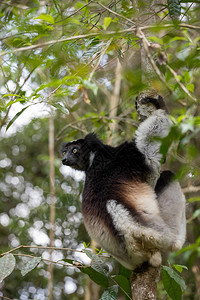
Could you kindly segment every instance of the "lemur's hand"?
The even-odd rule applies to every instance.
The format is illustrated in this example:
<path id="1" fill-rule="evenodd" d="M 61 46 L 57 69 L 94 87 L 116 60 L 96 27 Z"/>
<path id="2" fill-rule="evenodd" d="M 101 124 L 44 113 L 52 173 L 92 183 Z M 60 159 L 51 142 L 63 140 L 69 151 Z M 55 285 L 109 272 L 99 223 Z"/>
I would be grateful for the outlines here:
<path id="1" fill-rule="evenodd" d="M 140 93 L 138 97 L 136 99 L 135 104 L 138 115 L 139 120 L 142 121 L 143 121 L 149 117 L 155 111 L 159 109 L 162 109 L 166 111 L 167 113 L 167 109 L 164 102 L 163 98 L 154 91 L 152 92 L 147 91 L 147 92 Z"/>

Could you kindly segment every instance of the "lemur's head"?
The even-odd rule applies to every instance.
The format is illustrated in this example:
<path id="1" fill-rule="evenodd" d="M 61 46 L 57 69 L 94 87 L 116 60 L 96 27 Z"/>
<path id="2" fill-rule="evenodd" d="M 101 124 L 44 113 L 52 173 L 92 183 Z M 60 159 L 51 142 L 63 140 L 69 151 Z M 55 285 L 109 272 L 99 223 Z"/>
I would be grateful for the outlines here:
<path id="1" fill-rule="evenodd" d="M 89 133 L 91 134 L 86 135 L 84 139 L 80 139 L 70 142 L 64 143 L 62 146 L 61 152 L 63 157 L 61 162 L 65 165 L 69 166 L 77 170 L 86 171 L 92 166 L 94 159 L 98 160 L 102 163 L 101 157 L 99 153 L 104 149 L 103 147 L 103 143 L 98 139 L 94 133 Z M 111 155 L 113 153 L 107 153 Z"/>
<path id="2" fill-rule="evenodd" d="M 83 138 L 72 142 L 64 143 L 61 150 L 63 158 L 62 157 L 62 162 L 63 164 L 71 167 L 77 170 L 84 170 L 85 168 L 83 158 L 83 146 L 84 142 Z"/>

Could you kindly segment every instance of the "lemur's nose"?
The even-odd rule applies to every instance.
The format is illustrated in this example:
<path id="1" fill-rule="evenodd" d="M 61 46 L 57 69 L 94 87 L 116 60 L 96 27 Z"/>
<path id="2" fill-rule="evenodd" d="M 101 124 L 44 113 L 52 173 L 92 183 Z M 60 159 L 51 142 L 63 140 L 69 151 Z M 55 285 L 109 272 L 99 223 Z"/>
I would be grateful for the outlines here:
<path id="1" fill-rule="evenodd" d="M 62 164 L 66 165 L 68 160 L 65 158 L 62 159 Z"/>

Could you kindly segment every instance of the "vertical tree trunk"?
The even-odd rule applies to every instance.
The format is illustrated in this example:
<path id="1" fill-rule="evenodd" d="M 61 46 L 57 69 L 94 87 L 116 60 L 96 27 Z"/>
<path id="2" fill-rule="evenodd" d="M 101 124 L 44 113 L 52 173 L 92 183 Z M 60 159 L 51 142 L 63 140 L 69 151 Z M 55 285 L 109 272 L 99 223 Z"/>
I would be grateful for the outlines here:
<path id="1" fill-rule="evenodd" d="M 110 101 L 110 112 L 109 116 L 111 119 L 117 116 L 117 110 L 120 98 L 121 76 L 122 70 L 122 68 L 118 58 L 117 59 L 117 63 L 115 73 L 115 82 L 113 92 Z M 111 134 L 107 141 L 109 145 L 110 144 L 112 143 L 113 135 L 115 134 L 117 127 L 117 123 L 114 119 L 113 121 L 114 122 L 110 124 L 110 130 Z"/>
<path id="2" fill-rule="evenodd" d="M 54 158 L 54 121 L 52 113 L 49 119 L 49 154 L 50 174 L 50 195 L 51 199 L 50 214 L 50 236 L 49 234 L 50 242 L 50 247 L 54 247 L 54 234 L 55 214 L 55 179 Z M 49 274 L 48 283 L 48 290 L 49 294 L 48 298 L 49 300 L 53 299 L 53 265 L 54 264 L 50 263 L 48 269 Z M 54 250 L 50 249 L 50 260 L 52 260 L 52 257 L 53 251 Z"/>
<path id="3" fill-rule="evenodd" d="M 84 300 L 98 300 L 99 298 L 99 296 L 100 286 L 95 283 L 94 281 L 89 278 L 89 276 L 88 275 L 86 283 L 85 288 Z M 91 247 L 93 252 L 95 252 L 95 248 L 99 247 L 98 246 L 97 244 L 93 239 L 91 242 Z"/>

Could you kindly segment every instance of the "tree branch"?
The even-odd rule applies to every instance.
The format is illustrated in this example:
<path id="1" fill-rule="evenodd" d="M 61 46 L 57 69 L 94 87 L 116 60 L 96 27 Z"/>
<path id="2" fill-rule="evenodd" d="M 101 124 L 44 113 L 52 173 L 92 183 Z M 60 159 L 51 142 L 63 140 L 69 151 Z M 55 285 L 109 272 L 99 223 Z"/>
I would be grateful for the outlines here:
<path id="1" fill-rule="evenodd" d="M 130 28 L 124 30 L 114 31 L 104 31 L 103 33 L 97 32 L 99 33 L 91 33 L 82 35 L 78 35 L 65 38 L 56 40 L 53 40 L 38 44 L 25 47 L 18 48 L 11 51 L 4 51 L 0 53 L 0 57 L 10 53 L 17 53 L 19 52 L 32 50 L 45 47 L 54 44 L 81 39 L 83 39 L 91 37 L 102 36 L 100 35 L 107 36 L 112 36 L 114 35 L 133 32 L 139 29 L 142 30 L 154 29 L 154 28 L 158 29 L 158 26 L 153 25 L 155 26 L 142 26 L 138 28 L 134 26 Z M 183 23 L 182 24 L 178 24 L 177 27 L 184 28 L 192 29 L 196 30 L 200 30 L 200 26 L 195 26 Z M 159 28 L 171 28 L 175 26 L 172 24 L 166 24 L 164 25 L 159 25 Z"/>
<path id="2" fill-rule="evenodd" d="M 156 294 L 157 296 L 157 285 L 160 278 L 160 273 L 161 269 L 160 267 L 156 268 L 144 263 L 141 267 L 133 271 L 132 276 L 132 282 L 131 286 L 132 292 L 132 296 L 134 300 L 155 300 L 157 299 Z"/>
<path id="3" fill-rule="evenodd" d="M 121 18 L 122 18 L 131 23 L 134 25 L 135 25 L 135 22 L 128 18 L 127 18 L 124 16 L 120 14 L 118 14 L 118 13 L 103 5 L 102 3 L 98 2 L 98 6 L 99 5 L 104 8 L 111 13 Z"/>

